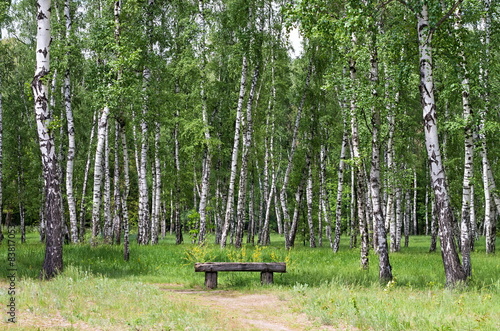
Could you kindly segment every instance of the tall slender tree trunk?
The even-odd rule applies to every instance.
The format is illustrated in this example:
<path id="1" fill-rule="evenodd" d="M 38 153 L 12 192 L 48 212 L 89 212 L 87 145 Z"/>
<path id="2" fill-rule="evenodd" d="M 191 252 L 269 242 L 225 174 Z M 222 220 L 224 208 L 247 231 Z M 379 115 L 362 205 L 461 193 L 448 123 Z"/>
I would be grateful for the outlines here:
<path id="1" fill-rule="evenodd" d="M 82 242 L 84 241 L 86 222 L 86 193 L 90 167 L 91 165 L 92 146 L 95 130 L 97 116 L 97 112 L 94 112 L 90 137 L 88 145 L 89 147 L 85 166 L 81 197 L 80 205 L 79 220 L 79 241 Z"/>
<path id="2" fill-rule="evenodd" d="M 403 227 L 404 216 L 403 195 L 402 188 L 398 186 L 395 190 L 396 190 L 395 195 L 395 219 L 394 226 L 395 224 L 394 233 L 395 237 L 394 238 L 394 252 L 399 252 L 401 249 L 402 227 Z"/>
<path id="3" fill-rule="evenodd" d="M 494 202 L 494 194 L 496 187 L 492 173 L 488 157 L 487 142 L 486 134 L 485 130 L 486 120 L 490 105 L 489 87 L 490 53 L 491 15 L 491 0 L 484 0 L 484 9 L 485 13 L 482 19 L 482 23 L 485 33 L 483 43 L 485 50 L 485 58 L 484 63 L 481 63 L 482 83 L 483 92 L 481 97 L 485 102 L 484 106 L 480 111 L 479 138 L 481 142 L 481 146 L 480 150 L 482 162 L 482 172 L 484 196 L 484 223 L 483 227 L 486 239 L 486 253 L 494 253 L 496 248 L 496 222 L 494 210 L 494 203 L 498 209 L 498 204 Z"/>
<path id="4" fill-rule="evenodd" d="M 204 145 L 203 166 L 202 175 L 200 201 L 199 205 L 200 223 L 198 239 L 200 244 L 205 242 L 207 223 L 207 210 L 208 198 L 210 187 L 210 176 L 212 165 L 212 153 L 210 143 L 211 139 L 210 130 L 210 125 L 207 112 L 207 100 L 205 88 L 206 82 L 206 36 L 207 32 L 206 30 L 205 9 L 204 0 L 198 0 L 198 7 L 200 19 L 201 37 L 201 58 L 202 56 L 200 71 L 201 75 L 200 86 L 200 94 L 202 106 L 202 117 L 204 128 L 204 136 L 205 140 Z"/>
<path id="5" fill-rule="evenodd" d="M 61 204 L 62 206 L 60 181 L 58 173 L 58 164 L 53 131 L 50 127 L 52 115 L 48 103 L 48 96 L 49 90 L 46 82 L 50 71 L 50 49 L 51 33 L 50 16 L 51 0 L 37 0 L 37 17 L 36 68 L 32 84 L 34 100 L 34 105 L 39 143 L 42 160 L 45 199 L 44 206 L 44 213 L 46 221 L 46 247 L 42 273 L 42 278 L 52 278 L 62 271 L 63 267 L 63 246 Z"/>
<path id="6" fill-rule="evenodd" d="M 326 234 L 330 244 L 330 248 L 335 252 L 335 248 L 336 236 L 335 237 L 335 242 L 332 237 L 332 228 L 331 213 L 329 197 L 326 186 L 327 186 L 326 180 L 327 176 L 326 167 L 326 159 L 327 155 L 326 146 L 322 143 L 320 150 L 320 154 L 319 158 L 320 162 L 320 210 L 323 217 L 325 221 L 326 227 Z M 340 169 L 340 165 L 343 173 L 343 166 L 344 161 L 341 155 L 341 165 L 339 164 Z M 341 148 L 345 148 L 344 142 L 343 140 Z M 343 181 L 343 174 L 341 179 L 339 175 L 339 180 Z M 339 173 L 341 170 L 339 169 Z M 337 248 L 338 251 L 338 245 Z"/>
<path id="7" fill-rule="evenodd" d="M 138 173 L 139 181 L 139 230 L 137 239 L 138 243 L 144 245 L 149 243 L 151 227 L 150 223 L 149 200 L 149 190 L 147 181 L 148 147 L 149 126 L 147 118 L 149 111 L 149 99 L 147 95 L 151 76 L 149 68 L 145 68 L 143 71 L 143 79 L 144 85 L 143 89 L 145 95 L 141 120 L 140 119 L 141 137 Z"/>
<path id="8" fill-rule="evenodd" d="M 108 121 L 106 128 L 104 150 L 104 180 L 103 201 L 104 221 L 103 227 L 103 231 L 104 241 L 107 243 L 111 243 L 112 229 L 111 202 L 111 188 L 110 165 L 110 160 L 109 131 L 110 126 Z"/>
<path id="9" fill-rule="evenodd" d="M 368 255 L 369 251 L 369 239 L 366 210 L 366 197 L 364 172 L 359 143 L 359 139 L 357 119 L 357 108 L 355 96 L 351 95 L 351 127 L 352 155 L 354 162 L 354 170 L 356 174 L 356 195 L 358 222 L 359 230 L 361 239 L 360 260 L 361 266 L 363 269 L 367 269 L 369 265 Z M 349 65 L 352 84 L 355 84 L 356 78 L 356 64 L 354 60 L 351 60 Z"/>
<path id="10" fill-rule="evenodd" d="M 241 247 L 242 242 L 244 225 L 246 217 L 245 213 L 246 207 L 246 200 L 248 176 L 248 161 L 252 142 L 253 124 L 252 114 L 253 110 L 253 104 L 260 72 L 259 64 L 254 69 L 247 105 L 246 114 L 246 124 L 243 120 L 243 126 L 245 130 L 243 137 L 243 143 L 239 181 L 239 185 L 237 207 L 237 217 L 235 245 L 237 247 Z"/>
<path id="11" fill-rule="evenodd" d="M 336 209 L 335 215 L 336 217 L 335 232 L 335 236 L 333 250 L 336 254 L 338 252 L 340 244 L 341 231 L 342 221 L 342 202 L 344 181 L 345 161 L 346 157 L 346 153 L 348 145 L 348 132 L 347 125 L 344 119 L 344 125 L 341 149 L 340 155 L 339 166 L 337 176 L 338 180 L 337 181 Z"/>
<path id="12" fill-rule="evenodd" d="M 179 109 L 177 109 L 175 115 L 176 119 L 174 129 L 174 155 L 175 177 L 175 182 L 174 195 L 173 197 L 174 201 L 173 205 L 174 209 L 173 218 L 174 216 L 174 224 L 176 240 L 176 244 L 181 244 L 183 241 L 183 237 L 181 220 L 180 215 L 180 209 L 181 177 L 180 153 L 179 136 Z M 178 85 L 175 90 L 178 92 Z"/>
<path id="13" fill-rule="evenodd" d="M 129 160 L 127 143 L 125 131 L 125 123 L 123 120 L 120 124 L 120 132 L 122 148 L 123 160 L 123 167 L 124 187 L 123 194 L 121 198 L 121 204 L 123 212 L 124 249 L 124 260 L 129 262 L 130 254 L 129 225 L 128 202 L 128 198 L 130 185 L 129 166 Z"/>
<path id="14" fill-rule="evenodd" d="M 378 93 L 377 89 L 379 80 L 378 57 L 376 42 L 376 32 L 372 30 L 372 40 L 370 60 L 371 64 L 370 77 L 372 84 L 372 94 L 374 105 L 372 108 L 372 115 L 371 119 L 372 129 L 372 149 L 370 175 L 370 185 L 374 223 L 374 231 L 376 238 L 376 250 L 379 257 L 379 277 L 380 281 L 385 282 L 392 280 L 392 270 L 389 257 L 385 225 L 385 221 L 383 213 L 383 206 L 380 191 L 380 153 L 379 132 L 381 123 L 380 118 L 380 111 L 378 103 Z"/>
<path id="15" fill-rule="evenodd" d="M 306 188 L 306 195 L 307 215 L 307 219 L 309 231 L 309 243 L 311 248 L 316 248 L 316 238 L 314 229 L 313 214 L 313 189 L 312 162 L 311 157 L 309 153 L 307 153 L 306 160 L 307 173 Z"/>
<path id="16" fill-rule="evenodd" d="M 453 233 L 453 214 L 451 208 L 448 191 L 446 183 L 446 178 L 440 152 L 436 116 L 436 104 L 434 96 L 433 71 L 432 60 L 432 32 L 429 23 L 429 18 L 427 5 L 423 3 L 421 11 L 417 16 L 418 22 L 417 29 L 419 41 L 420 69 L 420 89 L 423 112 L 425 140 L 429 161 L 432 187 L 434 191 L 439 223 L 441 250 L 446 279 L 447 286 L 453 286 L 459 282 L 465 281 L 467 277 L 461 264 L 457 253 Z"/>
<path id="17" fill-rule="evenodd" d="M 470 88 L 466 58 L 463 50 L 464 46 L 461 36 L 458 36 L 459 48 L 458 53 L 460 61 L 461 73 L 463 118 L 465 123 L 464 132 L 464 149 L 465 149 L 462 197 L 461 230 L 461 248 L 463 268 L 467 277 L 471 277 L 472 271 L 471 259 L 470 255 L 472 244 L 471 208 L 473 197 L 472 192 L 473 181 L 474 140 L 472 127 L 473 123 L 472 110 L 469 101 Z M 460 8 L 457 8 L 455 15 L 455 29 L 459 35 L 462 28 Z"/>
<path id="18" fill-rule="evenodd" d="M 412 212 L 413 228 L 413 235 L 418 235 L 418 227 L 417 208 L 417 188 L 418 190 L 417 181 L 417 174 L 415 169 L 413 175 L 414 180 L 413 183 L 414 183 L 413 188 L 413 202 L 412 206 L 413 208 Z"/>
<path id="19" fill-rule="evenodd" d="M 64 13 L 66 29 L 66 43 L 67 51 L 66 55 L 67 59 L 67 65 L 64 76 L 64 98 L 68 136 L 68 145 L 66 171 L 66 192 L 69 212 L 70 228 L 71 242 L 77 243 L 79 238 L 78 233 L 78 225 L 76 207 L 73 185 L 73 175 L 75 152 L 75 132 L 72 108 L 71 93 L 71 88 L 70 59 L 70 54 L 69 50 L 70 44 L 72 22 L 70 10 L 71 0 L 66 0 L 64 4 Z"/>
<path id="20" fill-rule="evenodd" d="M 307 70 L 308 70 L 305 83 L 304 90 L 297 112 L 295 119 L 292 138 L 290 150 L 288 157 L 287 167 L 283 179 L 282 186 L 280 192 L 280 203 L 282 208 L 283 214 L 283 227 L 285 239 L 285 247 L 289 248 L 292 247 L 289 241 L 290 235 L 290 224 L 291 222 L 287 202 L 287 198 L 286 194 L 293 164 L 293 160 L 294 156 L 298 143 L 298 135 L 300 123 L 301 118 L 303 109 L 306 98 L 306 93 L 308 89 L 312 72 L 312 62 L 310 62 Z"/>
<path id="21" fill-rule="evenodd" d="M 101 189 L 103 173 L 102 165 L 106 136 L 108 122 L 109 110 L 108 106 L 105 106 L 103 110 L 99 121 L 98 130 L 98 136 L 95 159 L 94 166 L 94 179 L 93 192 L 92 215 L 92 242 L 94 245 L 97 238 L 99 232 L 101 197 Z"/>
<path id="22" fill-rule="evenodd" d="M 114 151 L 114 163 L 113 186 L 113 200 L 114 204 L 113 208 L 112 231 L 112 242 L 116 244 L 120 244 L 121 239 L 122 219 L 122 212 L 123 214 L 121 199 L 122 201 L 121 186 L 121 182 L 120 177 L 121 175 L 119 157 L 119 148 L 121 140 L 121 126 L 120 121 L 124 121 L 121 119 L 117 119 L 115 122 L 115 128 Z"/>
<path id="23" fill-rule="evenodd" d="M 160 150 L 160 137 L 161 129 L 159 121 L 155 121 L 154 152 L 154 162 L 153 181 L 153 185 L 152 192 L 153 190 L 152 208 L 151 225 L 152 223 L 151 234 L 151 243 L 157 245 L 160 231 L 161 203 L 161 173 Z"/>
<path id="24" fill-rule="evenodd" d="M 244 53 L 242 61 L 239 96 L 236 110 L 235 129 L 231 161 L 229 185 L 227 196 L 226 207 L 224 217 L 224 221 L 221 236 L 220 245 L 223 249 L 226 245 L 226 242 L 230 227 L 233 223 L 234 195 L 239 150 L 239 146 L 243 104 L 245 96 L 247 81 L 248 61 L 246 53 L 245 55 Z"/>

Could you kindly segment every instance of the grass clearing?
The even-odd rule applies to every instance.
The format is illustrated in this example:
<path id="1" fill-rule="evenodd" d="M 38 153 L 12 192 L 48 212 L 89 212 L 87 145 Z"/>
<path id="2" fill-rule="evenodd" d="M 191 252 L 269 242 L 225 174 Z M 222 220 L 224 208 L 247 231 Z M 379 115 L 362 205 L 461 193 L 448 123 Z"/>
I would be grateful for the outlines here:
<path id="1" fill-rule="evenodd" d="M 29 330 L 40 323 L 44 330 L 52 327 L 50 320 L 56 320 L 67 329 L 109 330 L 113 329 L 170 330 L 215 330 L 220 328 L 228 314 L 204 304 L 197 304 L 193 297 L 181 290 L 203 291 L 204 274 L 194 272 L 193 262 L 216 261 L 236 261 L 287 262 L 287 274 L 275 274 L 275 285 L 261 286 L 258 273 L 219 272 L 219 290 L 251 295 L 266 292 L 283 299 L 282 303 L 297 312 L 303 312 L 320 323 L 342 329 L 348 326 L 364 330 L 500 330 L 500 260 L 496 255 L 485 255 L 480 242 L 472 256 L 473 277 L 467 288 L 451 291 L 444 288 L 444 273 L 439 252 L 428 253 L 428 237 L 411 237 L 411 247 L 390 255 L 395 278 L 390 284 L 380 284 L 378 280 L 378 259 L 374 252 L 370 254 L 370 269 L 366 271 L 359 268 L 359 249 L 348 249 L 348 238 L 343 238 L 340 252 L 334 255 L 328 247 L 312 249 L 299 245 L 290 251 L 284 251 L 282 238 L 273 235 L 273 245 L 268 247 L 246 246 L 240 250 L 229 248 L 223 250 L 212 244 L 201 246 L 191 244 L 175 245 L 170 237 L 155 246 L 140 246 L 132 244 L 130 262 L 122 260 L 122 246 L 100 245 L 92 248 L 85 244 L 64 246 L 65 271 L 55 279 L 47 282 L 38 280 L 44 250 L 35 233 L 31 233 L 26 244 L 16 244 L 18 326 Z M 6 304 L 8 299 L 6 282 L 1 282 L 0 296 Z M 267 317 L 272 321 L 274 317 L 271 309 Z M 3 267 L 2 278 L 6 280 L 7 272 Z"/>

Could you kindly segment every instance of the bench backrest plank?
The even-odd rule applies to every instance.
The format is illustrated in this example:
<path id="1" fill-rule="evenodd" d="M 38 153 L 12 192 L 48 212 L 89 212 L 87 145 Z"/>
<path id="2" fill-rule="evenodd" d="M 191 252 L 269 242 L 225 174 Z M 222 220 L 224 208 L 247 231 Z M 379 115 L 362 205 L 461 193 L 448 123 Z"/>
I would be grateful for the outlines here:
<path id="1" fill-rule="evenodd" d="M 272 263 L 250 262 L 210 262 L 206 263 L 195 263 L 195 272 L 206 272 L 229 271 L 252 271 L 269 272 L 273 272 L 286 273 L 286 263 Z"/>

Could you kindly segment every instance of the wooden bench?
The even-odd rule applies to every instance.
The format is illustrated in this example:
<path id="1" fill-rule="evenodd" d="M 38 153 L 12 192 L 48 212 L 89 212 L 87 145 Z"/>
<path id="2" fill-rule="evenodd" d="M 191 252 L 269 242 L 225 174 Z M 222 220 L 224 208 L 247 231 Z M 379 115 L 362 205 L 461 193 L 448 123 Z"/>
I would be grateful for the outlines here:
<path id="1" fill-rule="evenodd" d="M 238 272 L 242 271 L 251 272 L 261 272 L 261 284 L 273 284 L 273 272 L 286 273 L 286 263 L 272 263 L 250 262 L 209 262 L 207 263 L 195 263 L 195 272 L 205 272 L 205 286 L 208 288 L 213 289 L 217 287 L 217 274 L 221 271 L 231 271 Z"/>

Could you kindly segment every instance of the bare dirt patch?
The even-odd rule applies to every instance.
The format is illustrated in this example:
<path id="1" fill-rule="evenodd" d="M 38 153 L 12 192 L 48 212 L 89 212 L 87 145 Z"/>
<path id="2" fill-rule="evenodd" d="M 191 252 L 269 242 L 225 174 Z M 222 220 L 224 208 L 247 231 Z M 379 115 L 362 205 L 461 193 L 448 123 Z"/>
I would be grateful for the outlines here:
<path id="1" fill-rule="evenodd" d="M 294 308 L 290 298 L 287 298 L 285 294 L 281 295 L 265 292 L 248 294 L 234 291 L 215 290 L 181 290 L 162 288 L 168 291 L 186 294 L 185 299 L 197 305 L 207 307 L 220 317 L 221 324 L 219 329 L 228 330 L 262 330 L 285 331 L 312 330 L 337 330 L 330 326 L 321 325 L 318 321 L 311 320 L 303 313 L 299 312 L 297 308 Z"/>

